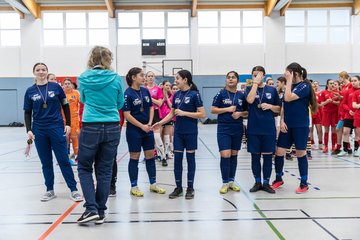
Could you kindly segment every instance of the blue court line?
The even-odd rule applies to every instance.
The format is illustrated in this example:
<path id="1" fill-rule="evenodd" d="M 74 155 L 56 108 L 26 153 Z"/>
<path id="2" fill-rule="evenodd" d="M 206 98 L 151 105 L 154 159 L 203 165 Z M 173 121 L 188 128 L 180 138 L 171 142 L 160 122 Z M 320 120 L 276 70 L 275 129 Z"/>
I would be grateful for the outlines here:
<path id="1" fill-rule="evenodd" d="M 296 175 L 292 173 L 291 173 L 287 170 L 284 169 L 284 172 L 289 173 L 291 176 L 296 177 Z M 319 187 L 313 187 L 313 189 L 317 190 L 321 190 L 320 189 Z M 301 178 L 299 177 L 296 178 L 299 180 L 301 180 Z M 309 181 L 308 184 L 308 185 L 312 185 Z"/>

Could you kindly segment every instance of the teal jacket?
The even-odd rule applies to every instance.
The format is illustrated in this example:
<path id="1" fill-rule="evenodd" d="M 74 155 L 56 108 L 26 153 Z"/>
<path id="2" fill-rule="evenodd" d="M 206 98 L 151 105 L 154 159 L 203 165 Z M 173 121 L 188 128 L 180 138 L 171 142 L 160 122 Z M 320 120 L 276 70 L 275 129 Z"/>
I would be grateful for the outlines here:
<path id="1" fill-rule="evenodd" d="M 89 69 L 81 74 L 79 78 L 78 77 L 79 83 L 80 99 L 83 104 L 84 102 L 84 108 L 82 122 L 119 122 L 120 120 L 118 109 L 122 109 L 124 102 L 124 97 L 121 85 L 121 79 L 119 75 L 112 71 L 100 69 Z"/>

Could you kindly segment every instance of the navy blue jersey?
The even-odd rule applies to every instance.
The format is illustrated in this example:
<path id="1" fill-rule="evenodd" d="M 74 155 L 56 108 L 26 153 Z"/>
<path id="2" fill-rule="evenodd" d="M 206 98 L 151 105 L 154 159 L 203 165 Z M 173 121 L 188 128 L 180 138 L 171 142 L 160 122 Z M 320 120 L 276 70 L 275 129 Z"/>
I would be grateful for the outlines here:
<path id="1" fill-rule="evenodd" d="M 177 91 L 174 95 L 172 106 L 172 108 L 177 109 L 178 109 L 189 112 L 197 112 L 197 108 L 202 107 L 203 107 L 203 103 L 200 96 L 199 92 L 192 90 L 188 90 L 190 91 Z M 182 134 L 186 134 L 197 133 L 198 129 L 197 124 L 198 120 L 196 119 L 184 116 L 176 116 L 175 131 L 178 133 Z"/>
<path id="2" fill-rule="evenodd" d="M 253 103 L 248 105 L 248 109 L 249 113 L 248 118 L 248 123 L 247 130 L 248 134 L 259 135 L 276 135 L 276 129 L 275 125 L 274 112 L 270 110 L 263 110 L 257 106 L 261 103 L 267 103 L 273 105 L 280 106 L 280 101 L 278 93 L 276 88 L 269 86 L 265 85 L 264 88 L 258 88 L 256 96 Z M 251 90 L 251 86 L 246 88 L 245 92 L 245 96 L 247 96 Z"/>
<path id="3" fill-rule="evenodd" d="M 309 110 L 310 86 L 306 82 L 301 82 L 297 84 L 292 84 L 292 93 L 296 94 L 299 98 L 299 99 L 289 102 L 284 101 L 284 121 L 288 128 L 307 127 L 309 126 Z"/>
<path id="4" fill-rule="evenodd" d="M 212 106 L 220 108 L 226 108 L 231 106 L 236 105 L 236 111 L 238 112 L 242 112 L 247 110 L 247 103 L 245 97 L 245 96 L 242 92 L 238 91 L 235 93 L 230 92 L 225 89 L 223 89 L 214 97 Z M 242 124 L 243 120 L 243 118 L 241 117 L 237 119 L 232 118 L 232 113 L 228 112 L 224 112 L 226 113 L 218 114 L 217 120 L 218 119 L 218 124 Z"/>
<path id="5" fill-rule="evenodd" d="M 131 115 L 138 121 L 143 124 L 147 124 L 149 121 L 150 108 L 152 107 L 152 102 L 150 92 L 145 88 L 140 86 L 140 90 L 136 90 L 130 87 L 125 90 L 124 97 L 125 99 L 123 109 L 124 112 L 130 112 Z M 129 122 L 128 121 L 128 126 L 132 127 L 136 127 L 134 125 Z"/>
<path id="6" fill-rule="evenodd" d="M 35 84 L 27 89 L 24 98 L 24 104 L 23 109 L 26 111 L 32 110 L 33 114 L 33 128 L 46 129 L 50 129 L 54 128 L 63 127 L 64 125 L 63 119 L 61 113 L 61 105 L 66 103 L 66 96 L 63 90 L 59 84 L 50 82 L 44 85 L 38 86 Z M 43 107 L 45 98 L 46 100 L 46 108 Z"/>

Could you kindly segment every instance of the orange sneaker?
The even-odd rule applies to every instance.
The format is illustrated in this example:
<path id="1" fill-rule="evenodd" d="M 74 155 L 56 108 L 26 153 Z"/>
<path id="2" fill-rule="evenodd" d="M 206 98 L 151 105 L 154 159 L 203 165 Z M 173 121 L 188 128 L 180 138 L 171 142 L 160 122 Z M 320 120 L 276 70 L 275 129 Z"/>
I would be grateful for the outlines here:
<path id="1" fill-rule="evenodd" d="M 328 153 L 328 146 L 324 146 L 323 153 Z"/>
<path id="2" fill-rule="evenodd" d="M 301 185 L 297 188 L 295 192 L 298 194 L 306 193 L 308 191 L 309 187 L 308 186 L 304 184 L 299 184 Z"/>

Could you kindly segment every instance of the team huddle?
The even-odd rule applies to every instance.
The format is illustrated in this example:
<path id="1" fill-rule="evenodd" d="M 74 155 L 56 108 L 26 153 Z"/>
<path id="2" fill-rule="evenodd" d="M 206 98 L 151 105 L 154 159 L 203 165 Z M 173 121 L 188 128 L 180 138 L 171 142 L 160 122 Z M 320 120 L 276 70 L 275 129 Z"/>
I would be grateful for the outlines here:
<path id="1" fill-rule="evenodd" d="M 50 81 L 47 66 L 41 62 L 34 65 L 35 84 L 26 91 L 24 104 L 25 120 L 28 138 L 34 140 L 42 165 L 47 190 L 41 200 L 46 201 L 55 198 L 52 152 L 53 150 L 66 182 L 71 191 L 70 197 L 75 201 L 83 201 L 82 196 L 78 193 L 71 165 L 78 164 L 78 173 L 85 200 L 85 212 L 78 220 L 79 224 L 95 220 L 96 224 L 103 224 L 105 217 L 106 203 L 109 195 L 115 196 L 117 169 L 116 157 L 122 123 L 126 119 L 126 139 L 129 152 L 128 171 L 130 182 L 130 194 L 136 197 L 143 197 L 144 193 L 138 185 L 138 165 L 142 150 L 150 185 L 149 191 L 163 195 L 167 191 L 156 183 L 156 157 L 165 168 L 169 159 L 174 159 L 174 175 L 176 188 L 168 195 L 171 200 L 184 195 L 182 178 L 184 154 L 187 162 L 187 177 L 185 199 L 193 199 L 195 195 L 194 183 L 196 168 L 195 152 L 198 144 L 198 119 L 205 118 L 205 111 L 199 91 L 190 72 L 182 69 L 175 76 L 174 85 L 167 81 L 162 82 L 161 87 L 155 85 L 155 74 L 151 72 L 144 73 L 142 69 L 135 67 L 129 70 L 126 76 L 127 89 L 123 92 L 121 85 L 121 78 L 111 70 L 112 54 L 107 48 L 93 47 L 88 63 L 88 68 L 79 78 L 79 92 L 72 87 L 70 79 L 64 82 L 64 89 L 57 84 Z M 248 191 L 255 192 L 262 190 L 272 194 L 283 184 L 284 158 L 289 156 L 287 150 L 294 146 L 300 174 L 300 183 L 295 193 L 304 193 L 308 191 L 308 177 L 309 139 L 314 145 L 313 125 L 317 131 L 319 142 L 318 148 L 328 153 L 329 130 L 331 129 L 333 154 L 344 156 L 351 153 L 349 138 L 351 131 L 355 126 L 354 156 L 358 156 L 358 133 L 360 122 L 360 80 L 358 76 L 351 78 L 345 73 L 340 74 L 341 84 L 328 79 L 326 90 L 318 92 L 318 82 L 312 82 L 307 79 L 307 71 L 297 63 L 292 63 L 285 68 L 285 74 L 277 80 L 277 88 L 271 80 L 264 81 L 266 73 L 263 66 L 255 66 L 252 70 L 252 83 L 244 89 L 238 91 L 239 75 L 234 71 L 227 72 L 225 86 L 213 99 L 211 113 L 218 115 L 217 135 L 222 183 L 219 192 L 225 195 L 229 190 L 241 191 L 235 179 L 239 152 L 245 134 L 247 151 L 251 154 L 251 166 L 255 184 Z M 69 161 L 67 145 L 71 142 L 74 148 L 75 158 L 73 163 Z M 272 165 L 274 159 L 276 177 L 271 181 Z M 94 186 L 93 172 L 96 178 L 96 186 Z M 341 138 L 343 142 L 343 149 L 341 152 Z M 325 130 L 323 140 L 322 126 Z"/>

